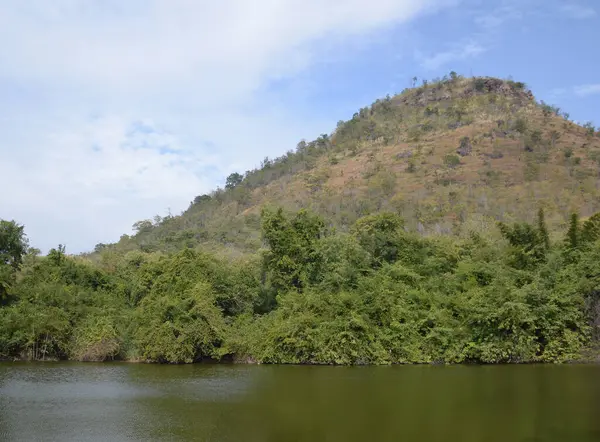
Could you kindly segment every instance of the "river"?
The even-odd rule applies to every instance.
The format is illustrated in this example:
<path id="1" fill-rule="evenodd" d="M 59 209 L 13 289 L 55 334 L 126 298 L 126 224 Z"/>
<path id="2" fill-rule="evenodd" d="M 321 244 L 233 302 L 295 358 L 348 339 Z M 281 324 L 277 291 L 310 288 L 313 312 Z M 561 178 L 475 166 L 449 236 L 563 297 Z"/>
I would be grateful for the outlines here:
<path id="1" fill-rule="evenodd" d="M 600 366 L 584 365 L 331 367 L 301 366 L 198 365 L 176 366 L 133 364 L 22 363 L 0 363 L 0 441 L 267 441 L 272 442 L 315 441 L 502 442 L 600 442 Z"/>

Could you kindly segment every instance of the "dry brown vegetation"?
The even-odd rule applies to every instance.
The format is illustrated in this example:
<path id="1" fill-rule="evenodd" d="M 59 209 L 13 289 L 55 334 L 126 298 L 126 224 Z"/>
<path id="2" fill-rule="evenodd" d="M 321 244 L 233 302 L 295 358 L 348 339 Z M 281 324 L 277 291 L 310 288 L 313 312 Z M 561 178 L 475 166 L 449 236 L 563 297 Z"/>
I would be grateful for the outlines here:
<path id="1" fill-rule="evenodd" d="M 583 218 L 600 210 L 600 138 L 593 128 L 580 126 L 570 121 L 556 108 L 537 102 L 524 84 L 492 78 L 467 78 L 452 76 L 379 100 L 357 112 L 351 120 L 339 123 L 331 135 L 322 135 L 316 141 L 299 143 L 296 149 L 275 160 L 264 159 L 259 169 L 247 172 L 240 184 L 197 197 L 183 214 L 141 223 L 135 236 L 124 236 L 111 249 L 118 253 L 138 249 L 147 251 L 170 250 L 198 246 L 230 254 L 238 254 L 258 249 L 261 245 L 259 222 L 260 209 L 266 205 L 278 205 L 290 210 L 309 208 L 330 220 L 335 228 L 344 230 L 361 216 L 385 210 L 397 212 L 405 219 L 407 228 L 425 234 L 447 234 L 460 235 L 493 230 L 497 221 L 532 221 L 538 208 L 544 208 L 551 231 L 565 228 L 570 213 L 577 210 Z"/>

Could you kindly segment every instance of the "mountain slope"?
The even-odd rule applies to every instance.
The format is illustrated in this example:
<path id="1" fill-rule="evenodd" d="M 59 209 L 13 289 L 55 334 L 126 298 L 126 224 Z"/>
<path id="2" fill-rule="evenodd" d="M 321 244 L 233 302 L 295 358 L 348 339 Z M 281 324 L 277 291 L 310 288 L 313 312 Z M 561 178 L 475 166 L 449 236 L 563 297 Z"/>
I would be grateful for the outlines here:
<path id="1" fill-rule="evenodd" d="M 259 169 L 229 176 L 227 188 L 197 197 L 182 215 L 138 222 L 134 236 L 124 235 L 118 243 L 108 247 L 118 252 L 140 249 L 147 251 L 172 250 L 197 246 L 235 255 L 260 248 L 260 210 L 266 205 L 278 205 L 290 210 L 308 208 L 323 215 L 342 231 L 360 217 L 378 211 L 396 211 L 405 219 L 407 228 L 426 234 L 442 233 L 459 235 L 488 230 L 498 221 L 532 220 L 538 208 L 544 207 L 550 229 L 564 228 L 571 211 L 578 211 L 584 218 L 600 210 L 600 137 L 590 125 L 581 128 L 556 108 L 537 102 L 523 83 L 493 78 L 464 78 L 453 75 L 378 101 L 358 111 L 349 121 L 339 123 L 331 135 L 323 135 L 311 142 L 300 142 L 294 151 L 274 160 L 264 159 Z M 107 246 L 98 244 L 97 251 Z"/>

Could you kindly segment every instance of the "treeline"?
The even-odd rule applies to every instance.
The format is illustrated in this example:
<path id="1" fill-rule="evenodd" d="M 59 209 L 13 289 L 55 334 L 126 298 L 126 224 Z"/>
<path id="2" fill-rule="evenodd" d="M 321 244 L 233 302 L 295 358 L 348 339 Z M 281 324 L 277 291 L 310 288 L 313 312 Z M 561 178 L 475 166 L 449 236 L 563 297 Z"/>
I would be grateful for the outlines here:
<path id="1" fill-rule="evenodd" d="M 551 242 L 541 210 L 536 223 L 500 224 L 496 235 L 461 238 L 443 236 L 425 237 L 406 229 L 402 219 L 392 212 L 361 217 L 348 232 L 338 233 L 326 220 L 305 210 L 289 214 L 280 209 L 264 209 L 261 218 L 263 248 L 253 255 L 232 261 L 190 248 L 173 254 L 133 252 L 120 255 L 108 249 L 101 252 L 98 262 L 66 255 L 62 246 L 41 257 L 28 247 L 23 227 L 3 220 L 0 226 L 0 358 L 100 361 L 116 359 L 176 363 L 188 363 L 209 359 L 247 362 L 337 364 L 559 362 L 578 360 L 597 343 L 600 325 L 600 214 L 582 222 L 574 214 L 563 240 Z"/>

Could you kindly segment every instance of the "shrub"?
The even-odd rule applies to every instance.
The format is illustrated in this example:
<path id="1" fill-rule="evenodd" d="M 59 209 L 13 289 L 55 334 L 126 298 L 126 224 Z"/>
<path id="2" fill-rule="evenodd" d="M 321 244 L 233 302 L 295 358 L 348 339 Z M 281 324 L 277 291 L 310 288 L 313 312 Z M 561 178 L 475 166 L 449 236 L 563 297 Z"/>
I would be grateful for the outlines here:
<path id="1" fill-rule="evenodd" d="M 74 338 L 73 348 L 71 351 L 71 357 L 76 360 L 83 361 L 99 362 L 114 358 L 118 356 L 121 347 L 120 334 L 115 325 L 112 318 L 108 316 L 91 316 L 83 320 L 73 332 Z"/>
<path id="2" fill-rule="evenodd" d="M 460 144 L 459 147 L 456 152 L 461 156 L 467 156 L 471 154 L 472 150 L 472 145 L 469 137 L 464 137 L 460 140 Z"/>
<path id="3" fill-rule="evenodd" d="M 564 149 L 563 154 L 566 159 L 568 159 L 572 157 L 573 155 L 573 149 L 569 147 L 568 147 Z"/>
<path id="4" fill-rule="evenodd" d="M 587 135 L 591 137 L 592 136 L 595 134 L 595 128 L 592 122 L 588 122 L 583 125 L 583 126 L 586 130 Z"/>
<path id="5" fill-rule="evenodd" d="M 486 80 L 483 78 L 476 78 L 474 81 L 474 87 L 477 92 L 482 92 L 485 90 L 486 84 Z"/>
<path id="6" fill-rule="evenodd" d="M 528 124 L 527 120 L 521 117 L 520 117 L 516 119 L 516 120 L 513 127 L 516 131 L 522 134 L 526 133 L 528 128 Z"/>
<path id="7" fill-rule="evenodd" d="M 453 154 L 447 154 L 444 158 L 444 163 L 447 167 L 452 168 L 454 168 L 461 164 L 460 159 L 457 155 Z"/>

